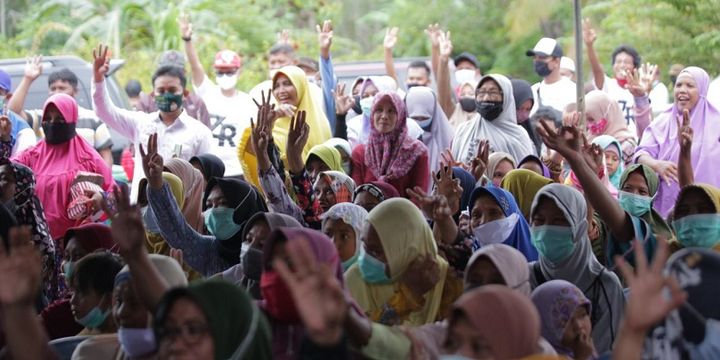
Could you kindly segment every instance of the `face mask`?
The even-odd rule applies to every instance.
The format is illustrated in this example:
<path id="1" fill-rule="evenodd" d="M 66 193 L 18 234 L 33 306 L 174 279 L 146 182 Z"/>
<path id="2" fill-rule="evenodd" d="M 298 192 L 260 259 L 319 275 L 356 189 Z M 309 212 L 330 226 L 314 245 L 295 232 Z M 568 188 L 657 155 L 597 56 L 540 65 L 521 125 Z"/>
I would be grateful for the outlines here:
<path id="1" fill-rule="evenodd" d="M 587 127 L 590 133 L 594 135 L 602 135 L 605 130 L 607 126 L 607 119 L 600 119 L 602 120 L 595 121 L 587 124 Z"/>
<path id="2" fill-rule="evenodd" d="M 182 107 L 183 101 L 183 94 L 175 94 L 168 92 L 166 92 L 155 96 L 154 100 L 157 107 L 161 112 L 172 112 Z"/>
<path id="3" fill-rule="evenodd" d="M 548 64 L 546 62 L 539 60 L 537 60 L 533 62 L 535 72 L 541 77 L 545 77 L 551 74 L 552 71 L 549 68 Z"/>
<path id="4" fill-rule="evenodd" d="M 572 228 L 568 226 L 559 226 L 545 225 L 543 226 L 532 226 L 531 231 L 533 242 L 540 255 L 554 264 L 558 264 L 568 259 L 572 253 L 574 248 Z"/>
<path id="5" fill-rule="evenodd" d="M 131 358 L 136 358 L 153 353 L 157 350 L 157 346 L 153 329 L 149 328 L 143 328 L 139 329 L 131 328 L 126 328 L 120 327 L 118 330 L 118 338 L 122 348 L 122 351 Z"/>
<path id="6" fill-rule="evenodd" d="M 408 90 L 412 88 L 412 87 L 425 86 L 417 83 L 409 83 L 405 85 Z"/>
<path id="7" fill-rule="evenodd" d="M 96 329 L 100 327 L 105 321 L 111 310 L 109 309 L 103 312 L 98 306 L 94 306 L 83 318 L 77 320 L 78 323 L 85 327 L 89 329 Z"/>
<path id="8" fill-rule="evenodd" d="M 247 251 L 243 254 L 241 258 L 241 262 L 243 269 L 244 274 L 250 279 L 257 281 L 261 280 L 262 268 L 262 251 L 259 250 L 252 247 L 248 247 Z"/>
<path id="9" fill-rule="evenodd" d="M 224 207 L 214 208 L 206 210 L 203 214 L 205 224 L 209 232 L 219 240 L 225 240 L 229 239 L 239 232 L 242 227 L 233 221 L 233 216 L 235 209 Z"/>
<path id="10" fill-rule="evenodd" d="M 343 273 L 344 272 L 348 270 L 352 265 L 356 263 L 359 257 L 362 250 L 358 252 L 349 259 L 345 261 L 342 262 Z"/>
<path id="11" fill-rule="evenodd" d="M 623 191 L 619 191 L 619 201 L 622 208 L 627 211 L 634 216 L 639 217 L 645 214 L 650 211 L 653 198 L 648 196 L 637 195 Z"/>
<path id="12" fill-rule="evenodd" d="M 689 215 L 674 221 L 673 226 L 675 229 L 678 240 L 683 246 L 688 248 L 692 247 L 711 248 L 716 244 L 720 238 L 720 214 L 698 214 L 696 215 Z"/>
<path id="13" fill-rule="evenodd" d="M 343 169 L 346 175 L 347 174 L 351 174 L 351 162 L 349 161 L 344 161 L 342 164 Z"/>
<path id="14" fill-rule="evenodd" d="M 354 103 L 352 107 L 353 112 L 354 112 L 359 115 L 360 114 L 362 113 L 361 103 L 361 99 L 359 95 L 357 95 L 353 97 L 354 99 Z"/>
<path id="15" fill-rule="evenodd" d="M 489 222 L 481 225 L 473 229 L 473 234 L 476 240 L 483 246 L 494 244 L 502 243 L 508 238 L 515 228 L 516 225 L 519 218 L 518 214 L 512 214 L 505 218 Z"/>
<path id="16" fill-rule="evenodd" d="M 267 271 L 262 273 L 260 283 L 261 293 L 266 305 L 265 309 L 275 319 L 283 322 L 296 323 L 301 321 L 292 296 L 280 276 L 274 271 Z"/>
<path id="17" fill-rule="evenodd" d="M 235 75 L 220 75 L 216 77 L 216 80 L 219 87 L 223 90 L 227 90 L 234 89 L 237 83 L 238 78 L 238 74 L 233 74 Z"/>
<path id="18" fill-rule="evenodd" d="M 63 123 L 57 123 L 43 122 L 42 127 L 44 132 L 45 138 L 46 143 L 51 144 L 61 144 L 67 142 L 73 138 L 76 133 L 75 129 L 77 124 Z"/>
<path id="19" fill-rule="evenodd" d="M 72 274 L 74 263 L 73 261 L 67 261 L 63 263 L 63 272 L 66 282 L 68 282 Z"/>
<path id="20" fill-rule="evenodd" d="M 427 131 L 432 123 L 432 118 L 429 119 L 423 120 L 417 120 L 411 119 L 414 121 L 423 129 Z"/>
<path id="21" fill-rule="evenodd" d="M 157 233 L 155 234 L 161 233 L 155 217 L 149 210 L 148 212 L 149 206 L 146 206 L 141 209 L 141 212 L 146 231 L 152 233 Z"/>
<path id="22" fill-rule="evenodd" d="M 461 108 L 464 112 L 471 113 L 476 111 L 477 104 L 476 103 L 475 99 L 471 97 L 460 97 L 459 101 Z"/>
<path id="23" fill-rule="evenodd" d="M 374 95 L 370 97 L 364 98 L 360 100 L 360 105 L 362 113 L 362 114 L 370 116 L 371 112 L 371 108 L 374 100 Z"/>
<path id="24" fill-rule="evenodd" d="M 720 321 L 710 318 L 706 320 L 705 329 L 705 336 L 703 341 L 696 345 L 689 343 L 687 345 L 689 352 L 689 358 L 692 359 L 707 360 L 720 358 Z"/>
<path id="25" fill-rule="evenodd" d="M 472 83 L 475 81 L 475 76 L 476 72 L 473 70 L 468 69 L 464 69 L 462 70 L 458 70 L 454 72 L 456 82 L 457 84 Z"/>
<path id="26" fill-rule="evenodd" d="M 488 102 L 482 101 L 484 102 L 477 102 L 477 111 L 481 116 L 482 118 L 490 121 L 494 120 L 502 113 L 502 109 L 503 103 L 496 101 L 486 101 Z"/>
<path id="27" fill-rule="evenodd" d="M 620 79 L 616 78 L 616 81 L 619 86 L 624 89 L 628 82 L 628 80 L 626 79 Z"/>
<path id="28" fill-rule="evenodd" d="M 390 280 L 386 274 L 385 270 L 386 266 L 384 263 L 363 251 L 362 251 L 358 259 L 359 268 L 361 275 L 366 282 L 373 284 L 383 284 L 390 283 Z"/>

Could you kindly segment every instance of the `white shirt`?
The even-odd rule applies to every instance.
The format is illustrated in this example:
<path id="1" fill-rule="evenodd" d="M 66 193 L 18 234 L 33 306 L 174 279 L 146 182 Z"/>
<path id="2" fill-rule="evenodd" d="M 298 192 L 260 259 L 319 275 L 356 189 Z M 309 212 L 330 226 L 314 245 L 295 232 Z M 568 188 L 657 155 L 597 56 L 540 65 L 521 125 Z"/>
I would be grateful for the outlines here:
<path id="1" fill-rule="evenodd" d="M 669 91 L 665 84 L 660 82 L 653 87 L 648 96 L 651 102 L 652 111 L 654 115 L 656 115 L 663 111 L 667 110 L 670 105 L 669 96 Z"/>
<path id="2" fill-rule="evenodd" d="M 544 80 L 533 85 L 532 90 L 534 99 L 534 103 L 531 113 L 533 115 L 542 102 L 542 106 L 549 106 L 563 113 L 567 105 L 576 102 L 576 83 L 565 77 L 560 77 L 562 79 L 552 84 L 546 84 Z"/>
<path id="3" fill-rule="evenodd" d="M 235 95 L 231 97 L 223 95 L 220 87 L 206 76 L 199 87 L 195 87 L 195 91 L 204 101 L 210 114 L 212 140 L 215 154 L 222 160 L 225 166 L 225 176 L 235 176 L 242 175 L 242 168 L 239 160 L 237 147 L 240 141 L 240 137 L 250 125 L 250 118 L 255 116 L 257 108 L 249 95 L 241 91 L 236 91 Z"/>
<path id="4" fill-rule="evenodd" d="M 140 181 L 144 175 L 139 147 L 141 143 L 145 149 L 150 134 L 158 133 L 158 153 L 168 160 L 178 153 L 180 159 L 188 160 L 192 157 L 210 152 L 212 135 L 209 129 L 200 122 L 192 118 L 184 111 L 180 115 L 171 125 L 167 126 L 160 120 L 159 111 L 147 113 L 122 109 L 115 106 L 107 93 L 104 82 L 98 83 L 93 82 L 93 103 L 97 116 L 111 128 L 131 141 L 135 147 L 135 159 L 134 176 L 132 186 L 131 199 L 136 200 Z"/>
<path id="5" fill-rule="evenodd" d="M 709 83 L 708 92 L 706 97 L 709 102 L 717 108 L 720 108 L 720 76 L 718 76 Z"/>

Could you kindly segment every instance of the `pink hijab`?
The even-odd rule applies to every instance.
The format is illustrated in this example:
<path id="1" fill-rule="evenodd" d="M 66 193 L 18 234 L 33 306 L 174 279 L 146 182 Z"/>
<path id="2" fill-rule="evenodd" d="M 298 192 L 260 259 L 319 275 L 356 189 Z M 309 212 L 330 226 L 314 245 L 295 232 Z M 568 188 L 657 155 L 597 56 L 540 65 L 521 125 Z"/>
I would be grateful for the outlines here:
<path id="1" fill-rule="evenodd" d="M 181 210 L 186 220 L 191 227 L 200 233 L 203 233 L 204 219 L 202 214 L 204 187 L 204 179 L 202 173 L 185 160 L 177 158 L 173 158 L 166 161 L 165 168 L 171 173 L 179 177 L 182 183 L 185 201 Z"/>
<path id="2" fill-rule="evenodd" d="M 111 170 L 93 147 L 81 137 L 76 135 L 66 142 L 58 144 L 48 144 L 44 139 L 36 145 L 17 155 L 12 160 L 25 165 L 34 171 L 37 182 L 36 192 L 43 206 L 46 217 L 50 227 L 50 232 L 53 239 L 61 238 L 69 228 L 80 225 L 79 220 L 68 219 L 67 206 L 70 201 L 70 188 L 77 173 L 81 171 L 96 173 L 104 177 L 103 189 L 107 190 L 113 185 L 113 180 Z M 56 94 L 48 98 L 44 105 L 44 114 L 51 104 L 57 108 L 67 123 L 76 125 L 78 118 L 78 107 L 74 98 L 65 94 Z"/>
<path id="3" fill-rule="evenodd" d="M 607 125 L 602 134 L 589 134 L 588 140 L 592 141 L 596 136 L 603 135 L 609 135 L 614 137 L 621 143 L 629 139 L 636 140 L 636 136 L 628 129 L 627 123 L 617 101 L 613 100 L 604 92 L 600 90 L 594 90 L 585 95 L 586 107 L 586 113 L 596 121 L 599 121 L 603 119 L 607 120 Z"/>
<path id="4" fill-rule="evenodd" d="M 368 142 L 365 148 L 365 160 L 368 167 L 379 181 L 388 181 L 401 178 L 410 171 L 419 157 L 428 151 L 422 142 L 408 136 L 407 121 L 407 112 L 403 101 L 398 94 L 391 92 L 381 92 L 376 95 L 372 108 L 371 121 L 379 103 L 386 98 L 390 99 L 396 109 L 397 119 L 395 129 L 385 134 L 378 132 L 373 124 Z"/>

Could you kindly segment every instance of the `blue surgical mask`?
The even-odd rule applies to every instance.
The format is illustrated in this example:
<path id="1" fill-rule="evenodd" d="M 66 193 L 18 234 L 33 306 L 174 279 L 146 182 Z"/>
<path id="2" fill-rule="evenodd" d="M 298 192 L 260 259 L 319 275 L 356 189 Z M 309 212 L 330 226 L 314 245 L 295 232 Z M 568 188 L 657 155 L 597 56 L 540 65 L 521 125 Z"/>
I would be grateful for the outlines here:
<path id="1" fill-rule="evenodd" d="M 231 238 L 241 230 L 241 225 L 237 224 L 233 221 L 233 216 L 235 209 L 224 207 L 218 207 L 216 208 L 209 209 L 203 212 L 205 224 L 209 232 L 219 240 L 226 240 Z"/>
<path id="2" fill-rule="evenodd" d="M 720 236 L 720 214 L 699 214 L 686 216 L 674 221 L 672 225 L 675 229 L 678 240 L 683 246 L 688 248 L 692 247 L 711 248 L 718 243 Z"/>
<path id="3" fill-rule="evenodd" d="M 77 322 L 83 326 L 89 329 L 96 329 L 100 327 L 105 321 L 107 317 L 110 313 L 110 309 L 103 311 L 97 306 L 95 306 L 83 317 L 81 319 L 77 319 Z"/>
<path id="4" fill-rule="evenodd" d="M 157 351 L 157 345 L 153 329 L 151 328 L 126 328 L 120 327 L 118 330 L 118 338 L 122 348 L 123 352 L 131 358 L 136 358 L 154 353 Z"/>
<path id="5" fill-rule="evenodd" d="M 427 131 L 432 123 L 432 118 L 428 118 L 430 119 L 423 120 L 419 120 L 411 119 L 414 121 L 423 129 Z"/>
<path id="6" fill-rule="evenodd" d="M 368 254 L 364 251 L 362 251 L 358 259 L 359 268 L 362 278 L 367 282 L 373 284 L 386 284 L 391 282 L 387 275 L 385 270 L 386 266 L 384 263 Z"/>
<path id="7" fill-rule="evenodd" d="M 352 256 L 351 258 L 347 260 L 342 262 L 343 273 L 344 272 L 348 270 L 351 266 L 357 262 L 359 257 L 362 252 L 362 250 Z"/>
<path id="8" fill-rule="evenodd" d="M 568 259 L 572 253 L 574 248 L 573 235 L 572 228 L 568 226 L 562 226 L 545 225 L 541 226 L 532 226 L 531 231 L 533 242 L 540 255 L 554 264 L 560 263 Z"/>
<path id="9" fill-rule="evenodd" d="M 362 110 L 362 114 L 369 116 L 371 112 L 372 105 L 374 100 L 374 96 L 370 96 L 372 97 L 367 97 L 360 100 L 360 106 Z"/>
<path id="10" fill-rule="evenodd" d="M 627 211 L 634 216 L 639 217 L 649 212 L 651 208 L 653 199 L 652 197 L 639 195 L 623 191 L 619 191 L 619 201 L 622 208 Z"/>
<path id="11" fill-rule="evenodd" d="M 689 358 L 696 360 L 701 360 L 720 359 L 720 321 L 711 318 L 706 320 L 705 329 L 705 336 L 702 342 L 696 345 L 690 344 L 687 346 L 689 351 Z"/>

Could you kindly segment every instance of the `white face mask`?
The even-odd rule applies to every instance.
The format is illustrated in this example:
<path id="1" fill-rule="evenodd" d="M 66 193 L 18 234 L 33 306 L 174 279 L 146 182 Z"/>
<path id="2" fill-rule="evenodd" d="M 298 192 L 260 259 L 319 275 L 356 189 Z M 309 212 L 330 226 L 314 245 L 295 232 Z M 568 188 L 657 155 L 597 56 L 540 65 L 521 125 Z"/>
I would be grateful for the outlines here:
<path id="1" fill-rule="evenodd" d="M 514 213 L 507 217 L 506 218 L 493 221 L 483 224 L 473 229 L 473 234 L 476 240 L 483 246 L 502 243 L 508 238 L 513 231 L 519 219 L 519 215 Z"/>
<path id="2" fill-rule="evenodd" d="M 235 75 L 218 75 L 216 78 L 217 82 L 221 89 L 225 90 L 229 90 L 235 88 L 238 78 L 238 74 L 233 74 Z"/>
<path id="3" fill-rule="evenodd" d="M 374 100 L 374 96 L 370 97 L 364 98 L 360 100 L 360 104 L 362 111 L 362 113 L 370 117 L 371 109 Z"/>
<path id="4" fill-rule="evenodd" d="M 457 84 L 471 83 L 475 83 L 475 79 L 476 71 L 468 69 L 461 69 L 463 70 L 458 70 L 454 73 Z"/>

